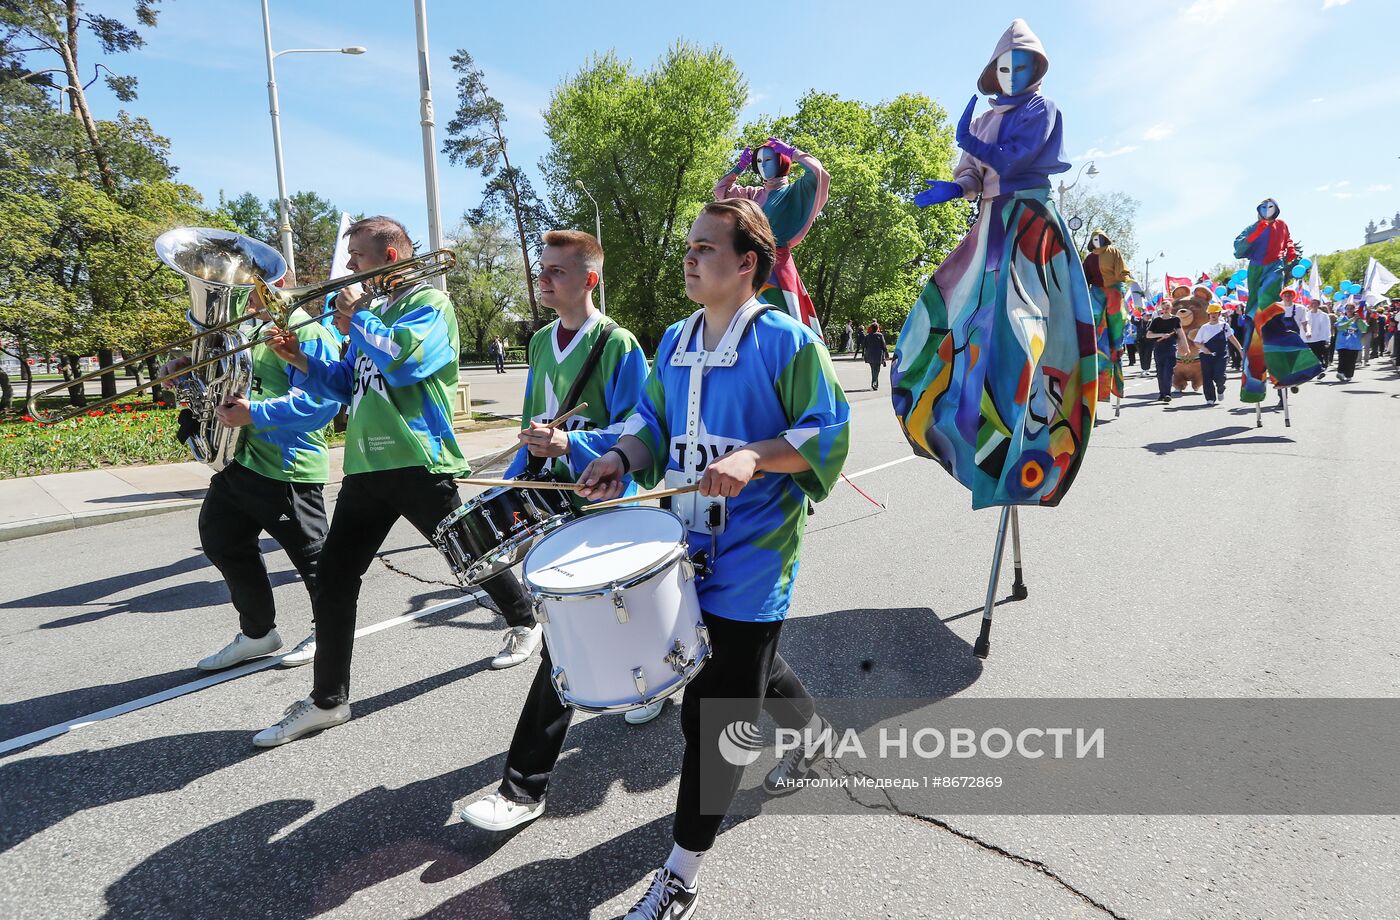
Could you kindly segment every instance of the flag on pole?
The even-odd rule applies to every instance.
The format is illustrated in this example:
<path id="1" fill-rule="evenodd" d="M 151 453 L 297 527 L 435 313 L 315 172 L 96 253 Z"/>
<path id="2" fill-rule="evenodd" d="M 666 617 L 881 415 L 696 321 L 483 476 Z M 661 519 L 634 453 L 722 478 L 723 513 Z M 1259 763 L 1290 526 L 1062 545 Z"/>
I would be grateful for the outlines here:
<path id="1" fill-rule="evenodd" d="M 1370 257 L 1363 283 L 1363 295 L 1366 305 L 1373 305 L 1386 298 L 1388 293 L 1393 286 L 1400 284 L 1400 280 L 1375 258 Z"/>
<path id="2" fill-rule="evenodd" d="M 1180 285 L 1189 288 L 1192 286 L 1189 276 L 1172 276 L 1168 274 L 1165 277 L 1165 292 L 1166 296 L 1171 297 L 1173 290 Z"/>
<path id="3" fill-rule="evenodd" d="M 1314 261 L 1311 267 L 1308 283 L 1309 293 L 1312 300 L 1318 300 L 1321 296 L 1321 285 L 1319 269 L 1316 261 Z"/>

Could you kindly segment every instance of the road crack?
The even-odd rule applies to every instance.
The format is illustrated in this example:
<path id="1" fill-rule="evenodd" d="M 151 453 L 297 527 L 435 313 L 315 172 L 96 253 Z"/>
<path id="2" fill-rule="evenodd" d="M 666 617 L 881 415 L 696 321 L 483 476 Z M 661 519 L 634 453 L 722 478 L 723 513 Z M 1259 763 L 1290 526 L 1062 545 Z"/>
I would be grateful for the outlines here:
<path id="1" fill-rule="evenodd" d="M 389 571 L 426 585 L 438 585 L 461 589 L 461 585 L 454 581 L 450 582 L 438 579 L 426 578 L 406 570 L 395 565 L 382 555 L 376 557 Z"/>
<path id="2" fill-rule="evenodd" d="M 983 839 L 972 833 L 953 826 L 943 819 L 904 811 L 894 800 L 888 789 L 875 784 L 866 788 L 873 788 L 884 799 L 884 803 L 864 802 L 853 794 L 853 783 L 841 787 L 851 801 L 869 809 L 886 811 L 945 831 L 975 847 L 1016 863 L 1046 877 L 1077 898 L 1115 920 L 1129 919 L 1071 883 L 1045 862 L 1012 852 L 999 845 Z M 853 779 L 876 780 L 873 776 L 862 771 L 850 771 L 835 758 L 827 758 L 821 763 Z"/>

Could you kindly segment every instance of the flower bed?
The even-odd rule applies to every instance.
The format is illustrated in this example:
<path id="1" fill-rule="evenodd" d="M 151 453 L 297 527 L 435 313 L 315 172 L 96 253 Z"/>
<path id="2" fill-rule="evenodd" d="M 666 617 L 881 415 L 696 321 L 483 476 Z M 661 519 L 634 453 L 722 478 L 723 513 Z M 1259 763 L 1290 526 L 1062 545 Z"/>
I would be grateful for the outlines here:
<path id="1" fill-rule="evenodd" d="M 0 423 L 0 479 L 100 468 L 104 466 L 177 462 L 189 459 L 189 451 L 174 439 L 177 412 L 146 404 L 121 404 L 89 411 L 85 415 L 49 426 L 41 425 L 28 416 L 10 416 Z"/>

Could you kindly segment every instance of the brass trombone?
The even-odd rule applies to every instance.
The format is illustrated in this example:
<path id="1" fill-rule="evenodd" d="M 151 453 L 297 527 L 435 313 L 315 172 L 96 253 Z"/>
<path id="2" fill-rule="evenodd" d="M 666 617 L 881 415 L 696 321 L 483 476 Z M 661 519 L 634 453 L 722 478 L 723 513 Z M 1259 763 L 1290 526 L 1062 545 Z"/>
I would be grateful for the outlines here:
<path id="1" fill-rule="evenodd" d="M 384 296 L 403 286 L 416 284 L 446 272 L 454 266 L 457 259 L 451 250 L 441 249 L 317 284 L 285 289 L 271 287 L 256 266 L 238 251 L 219 251 L 224 260 L 210 259 L 206 251 L 191 265 L 172 265 L 193 282 L 200 279 L 217 285 L 252 286 L 264 305 L 210 326 L 199 321 L 192 312 L 188 316 L 199 331 L 147 352 L 56 385 L 32 395 L 27 404 L 27 413 L 40 423 L 51 424 L 74 418 L 216 363 L 266 342 L 269 337 L 259 336 L 232 348 L 215 348 L 213 355 L 99 401 L 60 412 L 39 410 L 38 401 L 175 350 L 189 347 L 207 338 L 216 342 L 248 321 L 260 318 L 264 311 L 272 316 L 272 324 L 285 333 L 318 322 L 335 312 L 334 307 L 317 311 L 308 319 L 292 324 L 289 317 L 297 309 L 359 282 L 371 296 Z"/>

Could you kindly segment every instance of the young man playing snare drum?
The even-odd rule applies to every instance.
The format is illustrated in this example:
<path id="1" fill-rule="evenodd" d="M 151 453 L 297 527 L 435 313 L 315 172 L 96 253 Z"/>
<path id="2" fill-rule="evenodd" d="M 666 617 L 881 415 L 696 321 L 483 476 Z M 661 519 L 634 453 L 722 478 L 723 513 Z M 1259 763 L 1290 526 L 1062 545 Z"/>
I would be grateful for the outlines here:
<path id="1" fill-rule="evenodd" d="M 686 920 L 697 906 L 699 865 L 717 835 L 724 814 L 700 813 L 700 752 L 718 749 L 718 731 L 701 732 L 700 703 L 707 698 L 747 698 L 752 709 L 742 717 L 756 723 L 765 700 L 778 723 L 818 738 L 827 730 L 808 692 L 778 652 L 779 634 L 789 607 L 809 499 L 821 501 L 835 484 L 847 454 L 849 409 L 824 345 L 806 328 L 780 311 L 767 310 L 755 295 L 769 275 L 775 254 L 774 236 L 760 208 L 744 198 L 707 203 L 691 229 L 684 266 L 687 295 L 704 309 L 665 332 L 643 394 L 618 443 L 583 471 L 581 496 L 596 501 L 621 495 L 629 472 L 644 486 L 696 484 L 703 501 L 680 495 L 672 508 L 686 522 L 692 554 L 704 553 L 706 569 L 695 584 L 712 648 L 711 658 L 685 690 L 681 721 L 686 742 L 675 817 L 673 850 L 627 918 L 631 920 Z M 505 830 L 534 819 L 543 811 L 547 782 L 564 740 L 521 739 L 519 727 L 500 790 L 468 808 L 463 818 L 486 829 Z M 791 788 L 822 752 L 798 748 L 782 760 L 764 781 L 771 793 Z M 726 804 L 738 788 L 742 769 L 714 763 L 706 760 L 708 789 L 727 789 Z"/>

